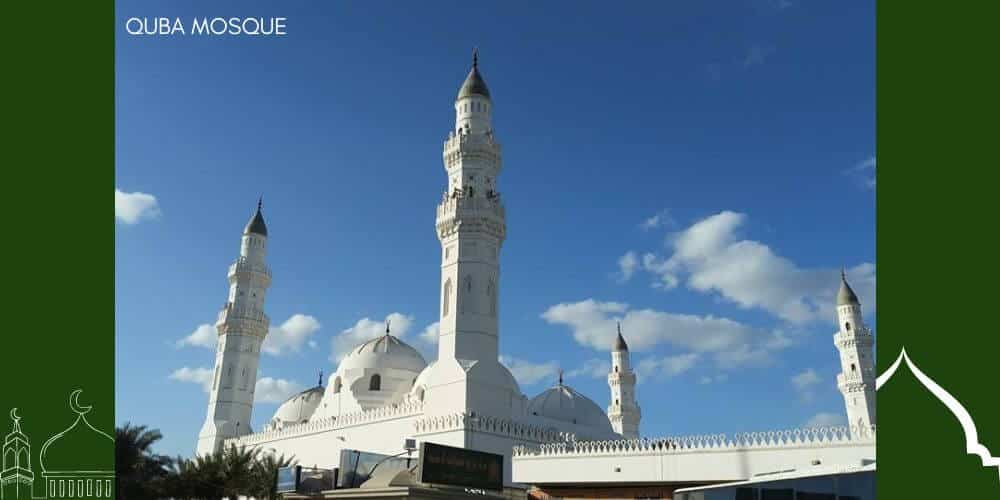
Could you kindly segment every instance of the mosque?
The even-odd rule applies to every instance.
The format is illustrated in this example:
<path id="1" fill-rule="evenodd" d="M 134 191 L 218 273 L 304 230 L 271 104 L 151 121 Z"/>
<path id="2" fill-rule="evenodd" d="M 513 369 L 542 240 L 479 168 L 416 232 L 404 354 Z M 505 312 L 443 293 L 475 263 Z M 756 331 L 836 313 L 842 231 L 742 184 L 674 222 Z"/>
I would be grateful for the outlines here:
<path id="1" fill-rule="evenodd" d="M 511 483 L 511 451 L 554 443 L 632 441 L 640 439 L 641 410 L 635 395 L 636 376 L 631 366 L 628 346 L 620 329 L 609 348 L 608 403 L 606 410 L 563 381 L 533 397 L 525 396 L 509 370 L 498 361 L 498 291 L 500 284 L 500 251 L 506 235 L 505 208 L 497 185 L 502 163 L 501 148 L 492 125 L 493 101 L 474 52 L 472 66 L 454 101 L 455 122 L 442 147 L 447 184 L 436 210 L 436 232 L 441 245 L 440 320 L 437 359 L 428 362 L 418 351 L 389 332 L 354 347 L 325 382 L 291 397 L 280 406 L 265 427 L 254 433 L 250 424 L 261 347 L 270 325 L 263 306 L 272 275 L 266 263 L 268 232 L 260 204 L 243 231 L 239 257 L 228 269 L 229 294 L 216 322 L 218 341 L 206 419 L 198 437 L 197 454 L 206 454 L 228 445 L 244 445 L 295 457 L 302 464 L 324 468 L 338 467 L 342 448 L 393 455 L 400 452 L 406 438 L 490 452 L 506 456 L 505 483 Z M 836 309 L 841 330 L 835 338 L 845 372 L 838 377 L 851 424 L 864 429 L 875 424 L 875 382 L 871 333 L 864 325 L 857 297 L 843 279 Z"/>

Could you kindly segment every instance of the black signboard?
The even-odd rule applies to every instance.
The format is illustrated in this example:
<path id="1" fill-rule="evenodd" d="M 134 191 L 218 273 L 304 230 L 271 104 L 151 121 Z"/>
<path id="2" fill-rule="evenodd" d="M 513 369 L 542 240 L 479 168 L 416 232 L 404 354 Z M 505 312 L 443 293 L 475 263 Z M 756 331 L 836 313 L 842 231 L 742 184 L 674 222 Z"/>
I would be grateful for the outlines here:
<path id="1" fill-rule="evenodd" d="M 499 491 L 503 489 L 503 471 L 504 457 L 501 455 L 447 446 L 423 441 L 420 445 L 420 482 L 431 484 L 448 485 Z"/>

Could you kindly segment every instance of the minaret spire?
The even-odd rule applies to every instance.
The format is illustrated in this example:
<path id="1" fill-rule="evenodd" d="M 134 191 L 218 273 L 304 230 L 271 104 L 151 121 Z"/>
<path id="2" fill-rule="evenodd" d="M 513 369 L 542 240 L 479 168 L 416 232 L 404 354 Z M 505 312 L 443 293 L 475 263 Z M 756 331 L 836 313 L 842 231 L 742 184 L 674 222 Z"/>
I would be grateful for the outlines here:
<path id="1" fill-rule="evenodd" d="M 258 370 L 260 348 L 269 330 L 269 318 L 264 312 L 264 298 L 271 281 L 271 274 L 266 264 L 267 230 L 262 214 L 262 195 L 258 200 L 256 211 L 245 227 L 242 236 L 239 256 L 229 268 L 228 279 L 230 286 L 227 300 L 219 314 L 216 324 L 218 343 L 213 379 L 209 394 L 208 409 L 205 422 L 199 435 L 197 454 L 201 455 L 213 453 L 221 447 L 224 440 L 249 433 L 254 393 Z"/>
<path id="2" fill-rule="evenodd" d="M 630 355 L 621 330 L 621 325 L 618 321 L 617 328 L 617 334 L 611 355 L 612 359 L 612 368 L 608 376 L 611 400 L 608 407 L 608 415 L 614 431 L 628 439 L 639 438 L 639 423 L 641 419 L 641 410 L 636 400 L 635 392 L 636 376 L 630 365 Z"/>
<path id="3" fill-rule="evenodd" d="M 473 52 L 472 58 L 473 60 L 473 68 L 476 69 L 478 68 L 478 47 L 474 47 Z"/>
<path id="4" fill-rule="evenodd" d="M 836 307 L 839 330 L 834 336 L 835 345 L 839 351 L 842 371 L 837 377 L 838 386 L 844 397 L 847 416 L 852 433 L 866 434 L 875 424 L 876 378 L 873 353 L 874 340 L 871 332 L 864 323 L 860 301 L 846 280 L 846 272 L 842 268 L 840 289 L 838 293 Z"/>

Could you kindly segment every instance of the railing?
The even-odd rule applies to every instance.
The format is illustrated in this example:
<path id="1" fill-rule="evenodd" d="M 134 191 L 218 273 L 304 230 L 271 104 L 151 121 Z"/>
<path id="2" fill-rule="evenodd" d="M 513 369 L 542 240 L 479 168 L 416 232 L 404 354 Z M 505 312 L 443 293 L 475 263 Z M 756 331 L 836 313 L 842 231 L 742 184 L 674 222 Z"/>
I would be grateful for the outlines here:
<path id="1" fill-rule="evenodd" d="M 505 217 L 505 210 L 503 205 L 498 196 L 495 198 L 479 198 L 475 197 L 469 198 L 461 197 L 447 198 L 438 205 L 437 210 L 437 217 L 439 218 L 457 213 L 460 210 L 464 211 L 483 212 L 490 214 L 502 219 Z"/>
<path id="2" fill-rule="evenodd" d="M 875 427 L 840 426 L 842 427 L 823 427 L 764 432 L 736 433 L 731 439 L 724 434 L 619 440 L 587 441 L 575 441 L 548 443 L 536 447 L 522 446 L 514 447 L 514 457 L 573 456 L 595 456 L 599 455 L 679 453 L 695 451 L 772 449 L 779 448 L 810 447 L 819 447 L 837 444 L 875 443 Z"/>
<path id="3" fill-rule="evenodd" d="M 386 406 L 370 410 L 344 414 L 339 416 L 313 420 L 304 423 L 294 424 L 287 424 L 279 429 L 273 429 L 226 440 L 226 447 L 230 444 L 243 445 L 251 445 L 275 440 L 340 429 L 361 424 L 365 424 L 417 415 L 423 413 L 423 404 L 417 401 Z"/>
<path id="4" fill-rule="evenodd" d="M 249 273 L 255 272 L 263 274 L 269 278 L 271 278 L 271 270 L 266 265 L 262 266 L 258 266 L 250 263 L 245 257 L 241 256 L 232 264 L 231 264 L 228 270 L 228 275 L 246 272 Z"/>

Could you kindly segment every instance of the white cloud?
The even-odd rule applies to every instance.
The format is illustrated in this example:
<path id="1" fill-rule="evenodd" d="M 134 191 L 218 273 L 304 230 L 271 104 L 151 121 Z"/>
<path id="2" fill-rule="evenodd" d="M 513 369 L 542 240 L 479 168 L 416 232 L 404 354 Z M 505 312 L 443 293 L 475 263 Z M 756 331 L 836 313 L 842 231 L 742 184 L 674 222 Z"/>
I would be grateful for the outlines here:
<path id="1" fill-rule="evenodd" d="M 134 192 L 130 193 L 121 191 L 115 188 L 115 218 L 126 224 L 135 224 L 142 219 L 154 218 L 161 214 L 156 197 L 150 194 L 139 192 Z"/>
<path id="2" fill-rule="evenodd" d="M 756 329 L 726 318 L 671 313 L 649 309 L 631 310 L 627 304 L 612 302 L 600 302 L 593 299 L 578 302 L 556 304 L 542 314 L 542 318 L 552 324 L 564 325 L 570 328 L 576 341 L 580 344 L 604 352 L 609 351 L 616 335 L 616 323 L 621 322 L 622 331 L 632 351 L 640 352 L 662 343 L 690 352 L 711 354 L 721 368 L 732 368 L 743 365 L 770 362 L 772 353 L 788 346 L 791 342 L 781 330 L 769 331 Z"/>
<path id="3" fill-rule="evenodd" d="M 283 402 L 296 393 L 301 392 L 304 388 L 299 384 L 293 381 L 268 377 L 263 377 L 258 380 L 255 386 L 254 403 L 279 403 Z"/>
<path id="4" fill-rule="evenodd" d="M 189 335 L 177 341 L 176 344 L 178 347 L 187 346 L 195 346 L 215 349 L 217 341 L 217 332 L 214 326 L 209 324 L 201 324 Z"/>
<path id="5" fill-rule="evenodd" d="M 859 180 L 865 188 L 875 189 L 876 185 L 876 156 L 871 156 L 848 170 L 847 172 Z"/>
<path id="6" fill-rule="evenodd" d="M 419 339 L 425 343 L 430 344 L 436 345 L 438 342 L 439 330 L 440 322 L 434 322 L 426 327 L 419 335 Z"/>
<path id="7" fill-rule="evenodd" d="M 846 418 L 843 414 L 829 413 L 822 412 L 824 413 L 819 413 L 811 417 L 808 421 L 803 424 L 803 427 L 809 428 L 812 427 L 825 427 L 842 426 L 847 424 Z"/>
<path id="8" fill-rule="evenodd" d="M 201 385 L 202 390 L 207 393 L 211 390 L 213 370 L 209 368 L 197 368 L 183 367 L 171 373 L 168 377 L 169 379 L 182 382 L 193 383 Z"/>
<path id="9" fill-rule="evenodd" d="M 266 353 L 277 356 L 291 352 L 299 352 L 303 346 L 312 339 L 309 337 L 319 330 L 321 326 L 318 320 L 313 316 L 302 314 L 295 314 L 277 327 L 272 326 L 260 349 Z"/>
<path id="10" fill-rule="evenodd" d="M 703 385 L 715 383 L 720 383 L 724 382 L 728 380 L 728 375 L 723 373 L 712 376 L 710 375 L 703 376 L 699 378 L 698 383 Z"/>
<path id="11" fill-rule="evenodd" d="M 359 320 L 353 326 L 342 331 L 331 338 L 331 347 L 332 351 L 330 359 L 335 362 L 339 362 L 350 349 L 367 340 L 375 338 L 384 334 L 387 320 L 390 324 L 392 335 L 398 338 L 404 338 L 412 325 L 413 317 L 396 312 L 392 312 L 380 321 L 373 320 L 366 317 Z"/>
<path id="12" fill-rule="evenodd" d="M 694 367 L 700 356 L 696 353 L 683 354 L 659 358 L 646 358 L 640 361 L 636 368 L 636 373 L 640 378 L 653 377 L 673 377 L 681 374 Z"/>
<path id="13" fill-rule="evenodd" d="M 291 352 L 298 352 L 308 342 L 311 347 L 315 348 L 315 343 L 310 337 L 319 330 L 321 325 L 315 317 L 303 314 L 294 314 L 279 326 L 272 326 L 264 340 L 261 350 L 268 354 L 277 356 Z M 215 327 L 209 324 L 200 324 L 192 333 L 176 342 L 177 347 L 188 346 L 194 346 L 215 349 L 217 344 L 217 333 Z"/>
<path id="14" fill-rule="evenodd" d="M 815 395 L 814 391 L 816 386 L 821 382 L 821 378 L 814 369 L 811 368 L 795 375 L 791 379 L 791 383 L 804 401 L 809 401 L 813 399 Z"/>
<path id="15" fill-rule="evenodd" d="M 643 220 L 640 224 L 640 228 L 645 231 L 661 227 L 670 226 L 674 223 L 672 218 L 667 210 L 661 210 L 661 211 L 648 218 Z"/>
<path id="16" fill-rule="evenodd" d="M 629 251 L 619 258 L 618 263 L 619 271 L 618 278 L 620 282 L 625 282 L 629 280 L 639 268 L 640 263 L 637 254 L 633 251 Z"/>
<path id="17" fill-rule="evenodd" d="M 254 401 L 258 403 L 279 403 L 284 401 L 290 396 L 303 390 L 302 386 L 295 382 L 283 379 L 277 379 L 270 377 L 263 377 L 258 380 L 255 386 Z M 205 393 L 210 392 L 212 384 L 213 370 L 209 368 L 198 367 L 198 368 L 183 367 L 171 373 L 168 378 L 175 381 L 198 384 Z"/>
<path id="18" fill-rule="evenodd" d="M 520 385 L 531 385 L 541 381 L 548 380 L 555 382 L 559 369 L 558 364 L 554 361 L 538 363 L 506 356 L 500 356 L 498 361 L 508 368 Z"/>
<path id="19" fill-rule="evenodd" d="M 667 241 L 672 254 L 667 258 L 650 253 L 643 256 L 642 269 L 659 278 L 654 285 L 668 289 L 683 281 L 689 288 L 699 292 L 717 294 L 745 309 L 761 309 L 791 323 L 800 324 L 833 317 L 835 295 L 840 283 L 838 269 L 812 269 L 800 267 L 790 260 L 776 254 L 766 245 L 757 241 L 738 238 L 737 233 L 745 224 L 747 216 L 727 210 L 699 221 L 688 228 L 671 236 Z M 872 310 L 875 282 L 874 264 L 863 263 L 847 270 L 848 279 L 868 311 Z"/>
<path id="20" fill-rule="evenodd" d="M 566 378 L 584 377 L 597 378 L 605 378 L 611 370 L 611 365 L 609 361 L 605 359 L 594 358 L 585 361 L 583 365 L 577 368 L 570 370 L 565 373 Z"/>

